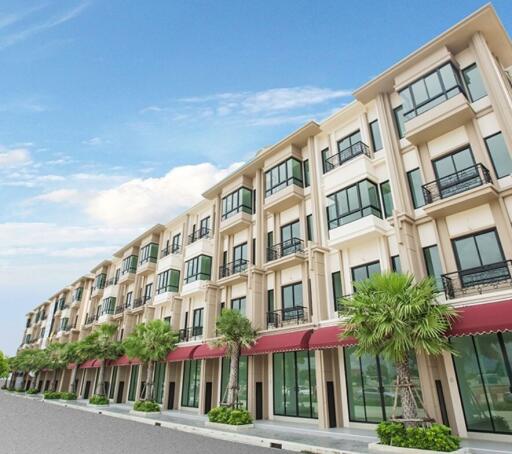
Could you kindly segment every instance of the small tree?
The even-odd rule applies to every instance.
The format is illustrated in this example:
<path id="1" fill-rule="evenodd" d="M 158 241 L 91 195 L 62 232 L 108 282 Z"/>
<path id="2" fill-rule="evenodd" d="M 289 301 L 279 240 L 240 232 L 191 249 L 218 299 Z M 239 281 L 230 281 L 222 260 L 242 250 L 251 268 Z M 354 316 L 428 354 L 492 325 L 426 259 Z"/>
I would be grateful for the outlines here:
<path id="1" fill-rule="evenodd" d="M 58 371 L 62 369 L 66 366 L 66 362 L 64 356 L 65 344 L 57 343 L 51 343 L 46 347 L 45 351 L 46 357 L 46 368 L 47 368 L 53 371 L 53 375 L 51 384 L 50 389 L 52 391 L 56 391 L 56 387 L 57 375 Z"/>
<path id="2" fill-rule="evenodd" d="M 417 406 L 412 391 L 411 373 L 409 367 L 409 356 L 417 351 L 430 355 L 438 355 L 446 351 L 454 351 L 445 336 L 456 314 L 451 306 L 436 303 L 436 290 L 434 282 L 430 277 L 415 284 L 413 276 L 396 273 L 386 274 L 375 274 L 368 279 L 355 283 L 356 291 L 350 298 L 341 298 L 340 303 L 340 315 L 345 318 L 343 323 L 345 330 L 341 337 L 354 337 L 357 341 L 356 354 L 360 356 L 364 354 L 381 355 L 385 358 L 394 362 L 397 374 L 397 388 L 402 406 L 403 420 L 413 421 L 417 419 Z"/>
<path id="3" fill-rule="evenodd" d="M 24 377 L 25 389 L 28 384 L 28 377 L 31 372 L 34 374 L 34 378 L 36 378 L 37 373 L 43 368 L 47 366 L 47 357 L 44 351 L 39 349 L 24 349 L 19 352 L 17 356 L 17 370 L 18 370 L 24 373 Z"/>
<path id="4" fill-rule="evenodd" d="M 242 349 L 247 348 L 254 344 L 256 339 L 256 331 L 252 328 L 250 320 L 236 310 L 228 309 L 224 309 L 221 314 L 216 323 L 216 327 L 219 337 L 212 341 L 212 345 L 226 349 L 230 359 L 230 373 L 229 377 L 227 397 L 225 402 L 228 407 L 233 408 L 237 405 L 238 401 L 239 387 L 238 381 L 239 369 L 239 362 Z"/>
<path id="5" fill-rule="evenodd" d="M 66 344 L 64 349 L 63 356 L 66 366 L 73 362 L 75 366 L 72 370 L 68 391 L 71 393 L 76 393 L 76 379 L 78 368 L 80 365 L 88 359 L 89 352 L 86 345 L 83 341 L 73 341 Z"/>
<path id="6" fill-rule="evenodd" d="M 83 347 L 86 359 L 96 359 L 100 361 L 100 368 L 95 393 L 96 395 L 106 397 L 104 380 L 105 374 L 106 361 L 115 359 L 121 355 L 123 351 L 121 343 L 116 341 L 115 337 L 118 328 L 116 324 L 103 324 L 85 338 L 83 342 Z"/>
<path id="7" fill-rule="evenodd" d="M 0 351 L 0 378 L 6 378 L 8 375 L 10 370 L 9 365 L 8 359 L 5 357 L 2 351 Z"/>
<path id="8" fill-rule="evenodd" d="M 177 333 L 173 332 L 167 324 L 161 320 L 153 320 L 148 322 L 139 324 L 135 327 L 134 331 L 127 337 L 123 344 L 126 353 L 130 359 L 138 358 L 146 367 L 146 385 L 143 400 L 154 400 L 154 383 L 153 379 L 155 364 L 156 362 L 164 360 L 168 352 L 175 349 L 178 339 Z"/>

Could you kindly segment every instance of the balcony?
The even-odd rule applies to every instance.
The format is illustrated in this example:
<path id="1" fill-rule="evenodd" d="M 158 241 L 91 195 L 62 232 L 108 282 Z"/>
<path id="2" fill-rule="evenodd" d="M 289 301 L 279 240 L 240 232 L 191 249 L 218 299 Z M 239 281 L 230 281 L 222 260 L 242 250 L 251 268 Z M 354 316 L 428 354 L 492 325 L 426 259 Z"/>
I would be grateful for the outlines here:
<path id="1" fill-rule="evenodd" d="M 228 284 L 232 285 L 239 282 L 243 281 L 247 279 L 247 271 L 249 264 L 248 260 L 243 259 L 239 259 L 227 264 L 223 265 L 219 267 L 219 284 Z"/>
<path id="2" fill-rule="evenodd" d="M 447 299 L 451 299 L 461 297 L 468 295 L 480 294 L 500 289 L 510 289 L 512 286 L 512 261 L 508 260 L 495 263 L 442 275 L 442 279 L 445 295 Z"/>
<path id="3" fill-rule="evenodd" d="M 91 296 L 92 298 L 97 297 L 102 295 L 104 290 L 104 285 L 100 285 L 102 286 L 93 286 L 91 290 Z"/>
<path id="4" fill-rule="evenodd" d="M 188 243 L 189 245 L 195 242 L 200 239 L 204 239 L 202 238 L 208 239 L 213 237 L 213 232 L 210 228 L 202 227 L 198 229 L 193 231 L 189 236 L 188 234 Z"/>
<path id="5" fill-rule="evenodd" d="M 114 312 L 114 318 L 118 318 L 123 314 L 125 309 L 125 305 L 119 305 L 115 307 Z"/>
<path id="6" fill-rule="evenodd" d="M 150 257 L 144 260 L 141 260 L 137 269 L 137 274 L 144 275 L 150 274 L 155 272 L 157 267 L 157 259 L 152 257 Z"/>
<path id="7" fill-rule="evenodd" d="M 461 92 L 447 99 L 440 97 L 437 105 L 424 111 L 409 119 L 405 123 L 405 139 L 416 145 L 422 143 L 426 142 L 440 136 L 465 124 L 473 118 L 475 114 L 468 101 L 464 93 Z M 441 96 L 446 96 L 443 92 Z"/>
<path id="8" fill-rule="evenodd" d="M 97 320 L 97 316 L 93 314 L 94 315 L 87 315 L 85 321 L 84 325 L 89 325 L 93 323 Z"/>
<path id="9" fill-rule="evenodd" d="M 388 222 L 382 219 L 380 208 L 369 206 L 346 214 L 339 218 L 329 220 L 329 238 L 328 243 L 330 247 L 340 249 L 344 247 L 349 243 L 359 243 L 380 236 L 385 235 L 390 231 L 391 227 Z"/>
<path id="10" fill-rule="evenodd" d="M 160 258 L 164 258 L 168 256 L 170 255 L 168 254 L 178 255 L 182 253 L 182 249 L 181 245 L 177 244 L 179 245 L 168 246 L 161 250 L 160 257 Z"/>
<path id="11" fill-rule="evenodd" d="M 271 212 L 279 212 L 287 209 L 297 204 L 304 199 L 304 191 L 301 180 L 288 185 L 266 197 L 264 201 L 264 209 Z"/>
<path id="12" fill-rule="evenodd" d="M 192 327 L 184 329 L 180 329 L 178 333 L 179 335 L 179 342 L 186 342 L 195 340 L 199 340 L 202 338 L 203 332 L 203 326 L 195 326 L 197 327 Z"/>
<path id="13" fill-rule="evenodd" d="M 279 328 L 284 326 L 293 325 L 297 325 L 309 322 L 308 312 L 308 308 L 301 306 L 293 306 L 295 307 L 286 308 L 270 312 L 267 312 L 267 329 L 272 328 Z"/>
<path id="14" fill-rule="evenodd" d="M 423 185 L 422 188 L 426 204 L 424 209 L 427 214 L 433 217 L 437 217 L 444 216 L 469 209 L 489 202 L 499 196 L 492 180 L 490 173 L 486 167 L 481 164 L 475 165 Z"/>
<path id="15" fill-rule="evenodd" d="M 360 155 L 364 155 L 370 158 L 371 156 L 369 148 L 365 143 L 359 141 L 327 158 L 324 161 L 324 168 L 326 173 Z"/>
<path id="16" fill-rule="evenodd" d="M 242 210 L 237 211 L 239 212 L 235 212 L 228 217 L 222 216 L 219 229 L 222 234 L 227 235 L 232 235 L 238 233 L 238 232 L 247 228 L 251 225 L 252 221 L 252 213 Z"/>
<path id="17" fill-rule="evenodd" d="M 133 282 L 135 278 L 135 274 L 137 270 L 137 269 L 132 267 L 122 271 L 118 282 L 119 284 L 123 284 L 131 282 Z"/>
<path id="18" fill-rule="evenodd" d="M 305 259 L 304 241 L 298 238 L 290 238 L 290 239 L 278 244 L 276 244 L 269 248 L 267 248 L 267 262 L 265 266 L 267 270 L 274 271 L 293 266 L 303 263 Z"/>

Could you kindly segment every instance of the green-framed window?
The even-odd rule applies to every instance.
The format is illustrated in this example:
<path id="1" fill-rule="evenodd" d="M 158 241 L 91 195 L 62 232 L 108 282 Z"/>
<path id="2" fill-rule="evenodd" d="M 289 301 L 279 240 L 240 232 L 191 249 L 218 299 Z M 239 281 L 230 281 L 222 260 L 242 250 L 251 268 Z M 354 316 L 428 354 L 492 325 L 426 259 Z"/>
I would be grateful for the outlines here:
<path id="1" fill-rule="evenodd" d="M 159 362 L 155 364 L 154 377 L 154 394 L 156 402 L 161 404 L 162 402 L 164 390 L 165 377 L 166 363 L 164 362 Z"/>
<path id="2" fill-rule="evenodd" d="M 205 255 L 200 255 L 191 259 L 186 262 L 186 268 L 185 283 L 190 283 L 199 280 L 210 280 L 211 276 L 211 271 L 212 257 Z"/>
<path id="3" fill-rule="evenodd" d="M 156 243 L 148 243 L 140 249 L 140 264 L 143 264 L 147 262 L 151 262 L 156 263 L 158 256 L 158 244 Z"/>
<path id="4" fill-rule="evenodd" d="M 109 393 L 109 398 L 113 400 L 114 396 L 116 384 L 118 369 L 117 365 L 112 368 L 111 380 L 110 383 L 111 383 Z"/>
<path id="5" fill-rule="evenodd" d="M 131 255 L 125 258 L 124 258 L 122 263 L 121 274 L 131 273 L 135 273 L 137 268 L 137 263 L 138 257 L 134 255 Z"/>
<path id="6" fill-rule="evenodd" d="M 497 133 L 485 138 L 485 143 L 493 165 L 497 178 L 502 178 L 512 174 L 512 159 L 501 132 Z"/>
<path id="7" fill-rule="evenodd" d="M 289 158 L 269 170 L 265 174 L 265 197 L 269 197 L 271 195 L 276 193 L 292 184 L 303 187 L 304 183 L 303 181 L 302 162 L 295 158 Z"/>
<path id="8" fill-rule="evenodd" d="M 246 312 L 246 297 L 238 297 L 240 298 L 235 298 L 231 300 L 231 308 L 238 311 L 245 316 Z"/>
<path id="9" fill-rule="evenodd" d="M 474 102 L 481 98 L 488 95 L 487 94 L 479 69 L 475 63 L 462 70 L 464 81 L 466 85 L 469 96 L 471 101 Z"/>
<path id="10" fill-rule="evenodd" d="M 135 401 L 136 399 L 137 386 L 139 370 L 139 365 L 133 365 L 131 366 L 130 377 L 129 389 L 128 396 L 128 400 L 131 401 Z"/>
<path id="11" fill-rule="evenodd" d="M 414 208 L 419 208 L 425 205 L 425 201 L 422 186 L 422 179 L 420 170 L 421 169 L 417 168 L 407 172 L 407 177 Z"/>
<path id="12" fill-rule="evenodd" d="M 179 290 L 180 274 L 180 270 L 171 269 L 170 269 L 158 274 L 157 281 L 157 294 L 168 292 L 178 292 Z"/>
<path id="13" fill-rule="evenodd" d="M 338 308 L 339 302 L 338 304 L 339 299 L 343 297 L 342 284 L 341 273 L 340 271 L 336 271 L 331 274 L 331 279 L 333 292 L 334 306 L 335 311 L 338 311 L 339 307 Z"/>
<path id="14" fill-rule="evenodd" d="M 183 362 L 183 381 L 181 403 L 182 407 L 189 407 L 198 408 L 199 402 L 200 378 L 201 364 L 201 360 L 189 360 Z"/>
<path id="15" fill-rule="evenodd" d="M 110 297 L 103 299 L 101 313 L 103 315 L 109 314 L 107 315 L 113 315 L 115 311 L 116 302 L 116 298 L 114 297 Z"/>
<path id="16" fill-rule="evenodd" d="M 391 188 L 389 180 L 386 180 L 380 184 L 380 189 L 385 218 L 392 217 L 393 208 L 394 208 L 392 195 Z"/>
<path id="17" fill-rule="evenodd" d="M 375 152 L 380 150 L 383 148 L 381 135 L 380 131 L 379 122 L 378 120 L 373 120 L 369 125 L 373 150 Z"/>
<path id="18" fill-rule="evenodd" d="M 253 194 L 251 190 L 245 187 L 242 187 L 229 194 L 222 198 L 222 210 L 221 219 L 224 220 L 238 213 L 243 212 L 250 214 L 254 213 L 253 212 Z"/>
<path id="19" fill-rule="evenodd" d="M 102 289 L 105 287 L 106 281 L 106 274 L 104 273 L 100 273 L 102 274 L 97 275 L 95 279 L 95 282 L 94 287 L 98 289 Z"/>

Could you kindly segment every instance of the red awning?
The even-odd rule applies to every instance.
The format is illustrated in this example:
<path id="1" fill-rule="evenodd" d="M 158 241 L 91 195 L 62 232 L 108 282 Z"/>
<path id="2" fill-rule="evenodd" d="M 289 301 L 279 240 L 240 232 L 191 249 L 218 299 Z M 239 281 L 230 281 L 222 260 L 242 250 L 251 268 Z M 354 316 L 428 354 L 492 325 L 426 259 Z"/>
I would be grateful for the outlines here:
<path id="1" fill-rule="evenodd" d="M 100 360 L 92 359 L 93 360 L 88 360 L 81 364 L 80 367 L 81 369 L 94 368 L 99 368 L 100 366 Z"/>
<path id="2" fill-rule="evenodd" d="M 134 358 L 130 360 L 127 355 L 123 355 L 110 363 L 111 366 L 120 366 L 118 367 L 133 365 L 139 365 L 143 363 L 137 358 Z"/>
<path id="3" fill-rule="evenodd" d="M 309 347 L 311 350 L 322 349 L 335 348 L 341 346 L 355 345 L 358 342 L 353 338 L 349 338 L 341 340 L 340 335 L 344 330 L 340 327 L 336 325 L 332 326 L 323 327 L 316 329 L 311 336 L 309 342 Z"/>
<path id="4" fill-rule="evenodd" d="M 194 345 L 191 346 L 178 347 L 174 350 L 168 353 L 167 358 L 168 363 L 169 362 L 191 360 L 195 349 L 198 348 L 198 345 Z"/>
<path id="5" fill-rule="evenodd" d="M 210 345 L 206 343 L 199 346 L 193 351 L 192 358 L 195 359 L 202 359 L 217 358 L 225 356 L 226 352 L 226 348 L 214 347 L 210 346 Z"/>
<path id="6" fill-rule="evenodd" d="M 309 328 L 308 330 L 296 331 L 279 334 L 272 334 L 263 336 L 257 339 L 256 343 L 249 349 L 242 352 L 243 355 L 254 355 L 280 352 L 304 350 L 308 350 L 308 342 L 313 330 Z"/>
<path id="7" fill-rule="evenodd" d="M 498 332 L 501 331 L 512 331 L 512 300 L 503 300 L 505 301 L 463 307 L 458 309 L 459 316 L 455 321 L 450 332 L 451 336 L 473 335 Z"/>

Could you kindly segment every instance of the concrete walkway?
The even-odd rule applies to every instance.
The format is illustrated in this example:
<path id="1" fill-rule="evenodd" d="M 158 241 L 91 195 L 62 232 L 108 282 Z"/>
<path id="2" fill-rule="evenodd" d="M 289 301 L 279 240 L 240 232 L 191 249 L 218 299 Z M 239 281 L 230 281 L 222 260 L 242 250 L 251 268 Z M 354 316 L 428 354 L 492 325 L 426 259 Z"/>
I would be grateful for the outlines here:
<path id="1" fill-rule="evenodd" d="M 322 454 L 368 454 L 368 443 L 377 441 L 374 430 L 339 428 L 323 430 L 306 423 L 263 420 L 255 422 L 255 428 L 243 429 L 235 433 L 211 427 L 205 427 L 206 416 L 187 411 L 165 411 L 157 416 L 135 416 L 130 414 L 132 404 L 112 404 L 105 408 L 96 408 L 88 406 L 85 400 L 65 402 L 59 401 L 45 401 L 49 403 L 77 408 L 87 411 L 164 427 L 168 427 L 176 430 L 208 436 L 214 438 L 239 442 L 256 446 L 273 447 L 300 452 L 308 452 Z M 512 445 L 508 443 L 464 439 L 462 443 L 463 447 L 470 448 L 472 454 L 512 454 Z M 41 396 L 25 396 L 31 399 L 41 399 Z"/>

